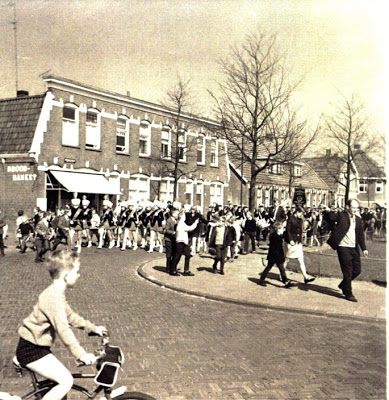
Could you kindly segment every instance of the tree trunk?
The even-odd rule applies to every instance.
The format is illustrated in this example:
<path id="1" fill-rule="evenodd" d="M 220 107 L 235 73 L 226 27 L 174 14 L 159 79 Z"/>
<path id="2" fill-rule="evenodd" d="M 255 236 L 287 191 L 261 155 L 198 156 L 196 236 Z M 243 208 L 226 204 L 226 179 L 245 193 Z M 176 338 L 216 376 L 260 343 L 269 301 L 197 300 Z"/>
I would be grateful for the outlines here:
<path id="1" fill-rule="evenodd" d="M 248 205 L 250 211 L 253 211 L 256 205 L 256 177 L 254 177 L 252 176 L 250 180 L 249 194 Z"/>

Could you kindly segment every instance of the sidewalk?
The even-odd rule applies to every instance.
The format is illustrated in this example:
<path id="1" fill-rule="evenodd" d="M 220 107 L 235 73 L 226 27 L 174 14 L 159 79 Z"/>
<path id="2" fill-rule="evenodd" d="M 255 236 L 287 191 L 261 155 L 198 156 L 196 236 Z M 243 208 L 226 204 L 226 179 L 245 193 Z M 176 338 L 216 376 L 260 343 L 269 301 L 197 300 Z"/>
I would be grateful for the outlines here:
<path id="1" fill-rule="evenodd" d="M 225 275 L 213 274 L 212 269 L 213 260 L 209 255 L 203 257 L 196 255 L 191 260 L 191 271 L 196 275 L 192 277 L 178 276 L 170 276 L 165 271 L 165 259 L 161 258 L 151 262 L 146 263 L 139 267 L 138 272 L 144 278 L 163 287 L 206 298 L 265 308 L 308 313 L 312 314 L 350 318 L 360 320 L 370 320 L 385 321 L 385 287 L 370 282 L 358 281 L 353 281 L 353 291 L 358 300 L 358 304 L 346 301 L 337 286 L 341 281 L 336 278 L 319 277 L 312 283 L 305 285 L 301 273 L 297 273 L 287 270 L 288 277 L 292 280 L 294 285 L 289 289 L 284 288 L 278 277 L 278 270 L 275 266 L 267 277 L 267 287 L 258 286 L 259 274 L 264 268 L 266 261 L 261 259 L 264 255 L 256 254 L 250 254 L 241 256 L 232 263 L 226 261 L 225 268 Z M 183 263 L 181 259 L 181 270 Z"/>

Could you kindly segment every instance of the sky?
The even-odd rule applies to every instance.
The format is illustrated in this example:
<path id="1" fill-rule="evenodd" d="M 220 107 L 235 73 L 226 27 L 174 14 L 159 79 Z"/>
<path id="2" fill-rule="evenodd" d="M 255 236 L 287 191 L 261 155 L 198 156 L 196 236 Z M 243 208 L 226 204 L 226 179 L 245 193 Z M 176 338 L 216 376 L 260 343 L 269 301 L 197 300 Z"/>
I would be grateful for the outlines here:
<path id="1" fill-rule="evenodd" d="M 26 89 L 32 94 L 44 92 L 45 86 L 39 75 L 49 70 L 53 74 L 124 94 L 129 91 L 133 97 L 159 103 L 165 98 L 165 92 L 175 84 L 178 74 L 185 79 L 190 79 L 197 110 L 204 116 L 211 116 L 212 103 L 207 90 L 217 91 L 217 83 L 222 77 L 218 65 L 218 60 L 228 57 L 231 46 L 243 43 L 245 35 L 255 32 L 276 34 L 280 52 L 285 55 L 285 64 L 292 82 L 302 80 L 295 97 L 301 114 L 313 127 L 321 114 L 330 114 L 342 95 L 347 98 L 354 93 L 365 106 L 371 132 L 387 133 L 389 118 L 387 97 L 389 92 L 388 77 L 387 41 L 388 33 L 386 27 L 388 19 L 384 0 L 149 0 L 0 0 L 0 98 L 15 96 L 15 55 L 12 2 L 16 2 L 19 89 Z"/>

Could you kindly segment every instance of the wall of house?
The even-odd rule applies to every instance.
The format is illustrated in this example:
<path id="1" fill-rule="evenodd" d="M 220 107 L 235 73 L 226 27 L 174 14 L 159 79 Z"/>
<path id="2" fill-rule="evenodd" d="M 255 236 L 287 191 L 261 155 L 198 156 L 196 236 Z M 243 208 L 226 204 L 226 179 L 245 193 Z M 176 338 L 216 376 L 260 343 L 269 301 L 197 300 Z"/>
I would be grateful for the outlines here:
<path id="1" fill-rule="evenodd" d="M 9 159 L 3 157 L 0 167 L 0 207 L 3 211 L 9 228 L 10 237 L 14 237 L 15 227 L 15 223 L 18 211 L 22 209 L 28 217 L 32 216 L 33 209 L 38 205 L 44 208 L 45 188 L 45 182 L 44 177 L 37 169 L 37 165 L 33 159 L 24 157 Z"/>
<path id="2" fill-rule="evenodd" d="M 109 173 L 115 172 L 120 174 L 121 182 L 122 199 L 126 200 L 128 194 L 129 176 L 135 174 L 143 174 L 150 178 L 150 201 L 158 197 L 158 186 L 161 178 L 167 176 L 162 172 L 166 169 L 160 155 L 162 126 L 172 122 L 167 114 L 153 112 L 146 109 L 139 110 L 119 102 L 115 102 L 58 89 L 51 89 L 54 99 L 44 139 L 40 149 L 39 165 L 67 167 L 77 169 L 86 167 L 93 170 Z M 224 185 L 228 185 L 226 156 L 223 143 L 219 141 L 219 154 L 217 167 L 210 165 L 211 151 L 210 142 L 211 136 L 206 136 L 205 155 L 205 165 L 198 165 L 196 161 L 196 136 L 203 124 L 185 123 L 189 131 L 188 140 L 187 162 L 179 164 L 187 172 L 179 184 L 178 191 L 178 200 L 184 203 L 187 198 L 186 193 L 186 180 L 191 179 L 195 184 L 198 180 L 204 182 L 204 209 L 211 201 L 210 182 L 219 182 Z M 73 103 L 79 107 L 79 145 L 75 147 L 62 145 L 62 121 L 63 105 L 67 103 Z M 86 137 L 86 112 L 87 108 L 95 108 L 101 112 L 101 144 L 100 149 L 90 149 L 85 147 Z M 121 113 L 130 118 L 129 154 L 116 153 L 116 139 L 117 117 Z M 140 123 L 143 119 L 151 122 L 151 153 L 149 157 L 139 155 L 139 135 Z M 227 197 L 227 188 L 224 186 L 224 197 Z M 72 160 L 71 166 L 66 160 Z"/>
<path id="3" fill-rule="evenodd" d="M 367 207 L 375 207 L 375 203 L 382 205 L 386 202 L 386 181 L 382 180 L 383 183 L 382 188 L 382 192 L 377 192 L 376 187 L 376 180 L 370 180 L 367 186 L 367 189 L 365 193 L 362 192 L 358 193 L 357 198 L 361 203 L 362 206 Z"/>

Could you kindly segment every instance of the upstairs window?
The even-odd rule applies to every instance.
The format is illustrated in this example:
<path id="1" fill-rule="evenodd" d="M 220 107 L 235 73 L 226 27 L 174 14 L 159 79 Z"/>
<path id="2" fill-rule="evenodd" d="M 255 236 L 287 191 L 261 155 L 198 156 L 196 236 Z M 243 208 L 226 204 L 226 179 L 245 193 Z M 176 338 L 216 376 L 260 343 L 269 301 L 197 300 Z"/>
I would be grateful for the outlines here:
<path id="1" fill-rule="evenodd" d="M 139 155 L 144 156 L 150 156 L 151 154 L 151 128 L 150 124 L 146 121 L 142 121 L 140 126 L 139 135 Z"/>
<path id="2" fill-rule="evenodd" d="M 119 153 L 128 153 L 129 151 L 129 129 L 128 122 L 127 118 L 123 116 L 119 116 L 117 120 L 116 131 L 116 152 Z"/>
<path id="3" fill-rule="evenodd" d="M 164 128 L 161 132 L 161 157 L 165 159 L 170 159 L 171 155 L 171 136 L 169 128 Z"/>
<path id="4" fill-rule="evenodd" d="M 205 140 L 204 136 L 201 136 L 197 138 L 197 164 L 205 164 Z"/>
<path id="5" fill-rule="evenodd" d="M 302 175 L 302 169 L 301 165 L 295 164 L 293 167 L 293 176 L 297 177 L 301 177 Z"/>
<path id="6" fill-rule="evenodd" d="M 282 174 L 282 166 L 279 164 L 272 164 L 274 165 L 269 166 L 268 171 L 272 174 L 278 174 L 278 175 Z"/>
<path id="7" fill-rule="evenodd" d="M 62 144 L 69 146 L 79 146 L 79 112 L 77 106 L 73 104 L 68 104 L 63 107 L 62 124 Z"/>
<path id="8" fill-rule="evenodd" d="M 186 160 L 186 135 L 185 131 L 181 130 L 178 134 L 178 144 L 177 142 L 178 150 L 177 148 L 178 153 L 178 157 L 179 161 L 181 161 L 185 162 Z"/>
<path id="9" fill-rule="evenodd" d="M 359 179 L 359 193 L 367 193 L 368 188 L 368 184 L 366 180 L 361 179 L 360 181 Z"/>
<path id="10" fill-rule="evenodd" d="M 85 146 L 89 149 L 100 149 L 101 136 L 100 127 L 100 113 L 96 110 L 88 110 L 86 114 L 86 141 Z"/>
<path id="11" fill-rule="evenodd" d="M 376 189 L 376 193 L 383 193 L 383 181 L 381 180 L 377 180 L 376 183 L 375 187 Z"/>
<path id="12" fill-rule="evenodd" d="M 217 139 L 212 139 L 211 142 L 211 152 L 210 165 L 213 166 L 218 166 L 218 143 Z"/>

